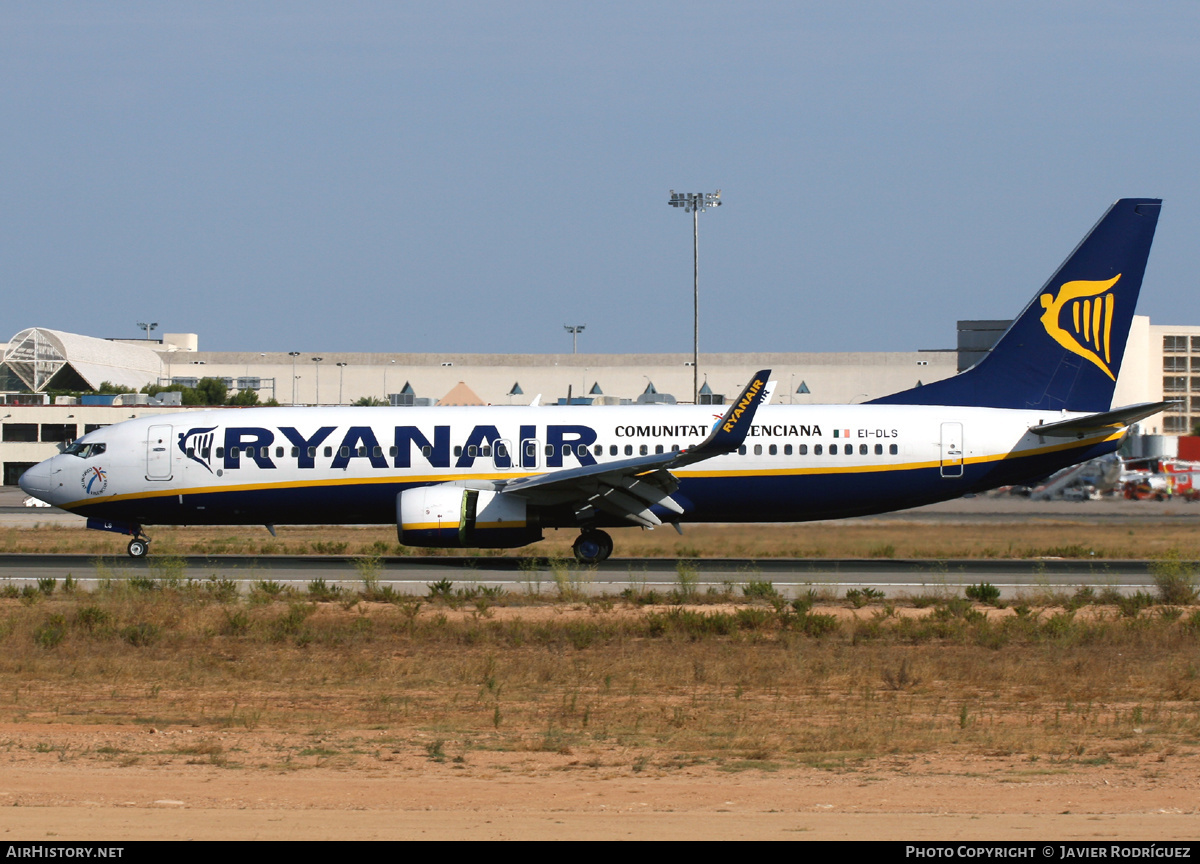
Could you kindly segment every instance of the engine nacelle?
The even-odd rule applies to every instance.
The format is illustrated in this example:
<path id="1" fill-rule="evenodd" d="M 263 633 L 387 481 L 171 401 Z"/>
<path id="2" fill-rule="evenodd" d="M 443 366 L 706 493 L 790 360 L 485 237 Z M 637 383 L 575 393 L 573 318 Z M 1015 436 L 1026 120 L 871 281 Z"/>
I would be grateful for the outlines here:
<path id="1" fill-rule="evenodd" d="M 525 498 L 491 491 L 483 491 L 448 485 L 437 485 L 406 490 L 397 496 L 397 520 L 399 541 L 404 545 L 432 547 L 514 548 L 542 540 L 542 532 L 539 526 L 529 524 Z"/>

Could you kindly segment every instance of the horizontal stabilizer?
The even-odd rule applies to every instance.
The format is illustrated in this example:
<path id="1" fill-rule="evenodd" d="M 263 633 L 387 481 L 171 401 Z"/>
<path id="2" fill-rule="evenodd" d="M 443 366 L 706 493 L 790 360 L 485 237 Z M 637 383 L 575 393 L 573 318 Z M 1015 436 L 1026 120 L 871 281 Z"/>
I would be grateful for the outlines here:
<path id="1" fill-rule="evenodd" d="M 1120 428 L 1160 412 L 1177 403 L 1171 400 L 1152 403 L 1141 403 L 1087 416 L 1031 427 L 1029 431 L 1038 435 L 1052 437 L 1075 437 L 1098 432 Z"/>

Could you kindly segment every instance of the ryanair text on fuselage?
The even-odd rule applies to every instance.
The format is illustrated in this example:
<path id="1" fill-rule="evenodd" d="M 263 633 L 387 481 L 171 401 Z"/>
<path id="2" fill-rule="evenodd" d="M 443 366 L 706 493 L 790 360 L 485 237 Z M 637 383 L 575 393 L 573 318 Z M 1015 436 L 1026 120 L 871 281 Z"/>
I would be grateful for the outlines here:
<path id="1" fill-rule="evenodd" d="M 329 468 L 344 469 L 354 460 L 364 460 L 377 469 L 412 467 L 414 455 L 433 468 L 472 468 L 477 458 L 488 457 L 497 468 L 534 467 L 562 467 L 565 458 L 572 457 L 581 465 L 597 464 L 591 449 L 600 437 L 593 427 L 577 424 L 520 425 L 515 437 L 503 434 L 496 425 L 475 425 L 463 441 L 452 447 L 450 424 L 423 429 L 416 426 L 396 426 L 388 431 L 369 426 L 324 426 L 305 432 L 291 425 L 272 428 L 251 426 L 201 427 L 178 433 L 177 448 L 191 461 L 207 469 L 237 470 L 248 460 L 261 469 L 274 469 L 282 454 L 271 448 L 285 446 L 298 469 L 317 469 L 320 453 L 330 459 Z M 613 428 L 613 438 L 686 440 L 703 438 L 710 430 L 702 424 L 675 424 L 667 425 L 618 425 Z M 786 424 L 757 424 L 750 426 L 747 437 L 822 437 L 820 425 Z M 858 430 L 859 437 L 895 437 L 897 430 Z"/>

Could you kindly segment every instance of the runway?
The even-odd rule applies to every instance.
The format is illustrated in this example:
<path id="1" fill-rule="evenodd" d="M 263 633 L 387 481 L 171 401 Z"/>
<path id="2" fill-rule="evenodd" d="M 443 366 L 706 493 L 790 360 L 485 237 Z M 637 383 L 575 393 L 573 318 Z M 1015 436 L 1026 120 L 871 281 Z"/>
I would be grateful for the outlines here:
<path id="1" fill-rule="evenodd" d="M 1013 496 L 978 495 L 897 511 L 854 518 L 856 522 L 871 521 L 894 522 L 970 523 L 1019 522 L 1045 520 L 1068 522 L 1083 520 L 1092 522 L 1130 524 L 1185 521 L 1200 521 L 1200 503 L 1185 500 L 1141 501 L 1110 497 L 1095 501 L 1035 500 Z M 56 507 L 32 508 L 21 506 L 25 495 L 13 487 L 0 487 L 0 525 L 18 527 L 38 525 L 70 527 L 84 530 L 85 519 Z"/>
<path id="2" fill-rule="evenodd" d="M 713 558 L 696 559 L 615 557 L 596 567 L 578 567 L 573 561 L 528 557 L 493 557 L 482 555 L 386 557 L 371 565 L 371 575 L 400 593 L 424 594 L 428 584 L 447 579 L 459 586 L 475 585 L 500 586 L 512 592 L 555 593 L 560 582 L 583 594 L 617 594 L 626 588 L 668 590 L 686 581 L 700 592 L 767 580 L 789 597 L 812 588 L 842 595 L 851 588 L 874 588 L 893 598 L 944 590 L 960 592 L 966 585 L 988 582 L 1000 588 L 1005 599 L 1039 590 L 1070 591 L 1084 585 L 1130 593 L 1155 589 L 1151 561 L 1083 559 L 863 559 Z M 87 587 L 107 578 L 231 579 L 246 587 L 258 580 L 271 580 L 303 590 L 314 578 L 346 586 L 361 585 L 363 560 L 352 556 L 194 556 L 166 559 L 152 554 L 138 561 L 124 556 L 103 557 L 81 554 L 0 554 L 0 582 L 21 585 L 40 579 L 73 577 Z M 1198 522 L 1200 506 L 1180 501 L 1157 502 L 1116 499 L 1083 502 L 1037 501 L 1012 497 L 978 496 L 856 520 L 923 522 L 946 524 L 1051 523 L 1067 526 L 1076 521 L 1100 522 L 1139 531 L 1154 524 Z M 41 525 L 83 529 L 84 519 L 56 508 L 21 508 L 19 492 L 6 487 L 0 491 L 0 525 L 30 529 Z"/>
<path id="3" fill-rule="evenodd" d="M 739 588 L 752 581 L 768 581 L 787 597 L 812 589 L 841 593 L 852 588 L 874 588 L 893 598 L 943 591 L 959 592 L 968 585 L 987 582 L 997 586 L 1006 598 L 1039 590 L 1069 591 L 1079 587 L 1113 588 L 1124 593 L 1154 589 L 1152 561 L 1053 559 L 1026 560 L 1006 559 L 913 560 L 871 559 L 711 559 L 615 558 L 593 567 L 542 558 L 420 556 L 367 559 L 351 556 L 208 556 L 128 558 L 79 555 L 0 554 L 0 578 L 18 586 L 46 579 L 72 578 L 89 588 L 106 579 L 142 578 L 191 580 L 230 579 L 247 589 L 259 580 L 270 580 L 302 590 L 315 579 L 349 588 L 362 585 L 364 575 L 403 594 L 425 594 L 430 583 L 448 580 L 458 586 L 502 586 L 507 591 L 556 594 L 562 585 L 587 594 L 617 594 L 627 588 L 666 591 L 684 584 L 695 590 Z"/>

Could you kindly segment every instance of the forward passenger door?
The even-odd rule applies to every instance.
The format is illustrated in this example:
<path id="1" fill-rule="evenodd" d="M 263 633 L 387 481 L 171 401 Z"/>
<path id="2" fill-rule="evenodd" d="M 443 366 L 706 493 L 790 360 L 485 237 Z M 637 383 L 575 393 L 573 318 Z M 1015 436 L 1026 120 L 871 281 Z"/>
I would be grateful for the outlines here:
<path id="1" fill-rule="evenodd" d="M 172 425 L 155 425 L 149 427 L 146 445 L 146 479 L 153 481 L 166 481 L 172 479 L 172 456 L 171 451 Z"/>

